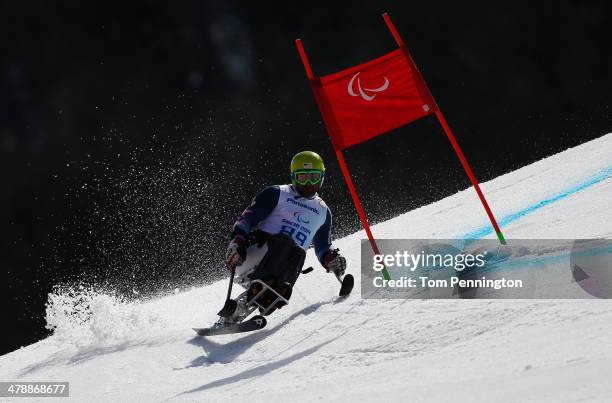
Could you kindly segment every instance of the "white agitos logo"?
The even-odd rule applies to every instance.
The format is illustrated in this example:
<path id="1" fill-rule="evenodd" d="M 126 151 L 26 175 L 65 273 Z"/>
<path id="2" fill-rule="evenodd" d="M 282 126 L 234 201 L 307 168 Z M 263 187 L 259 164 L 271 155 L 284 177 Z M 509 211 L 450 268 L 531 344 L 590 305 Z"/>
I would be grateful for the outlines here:
<path id="1" fill-rule="evenodd" d="M 360 80 L 358 77 L 361 72 L 359 72 L 353 75 L 348 84 L 348 94 L 353 97 L 358 96 L 367 101 L 372 101 L 376 97 L 377 93 L 384 91 L 389 87 L 389 80 L 384 75 L 384 84 L 377 88 L 362 88 Z M 353 90 L 355 78 L 357 81 L 357 93 Z"/>

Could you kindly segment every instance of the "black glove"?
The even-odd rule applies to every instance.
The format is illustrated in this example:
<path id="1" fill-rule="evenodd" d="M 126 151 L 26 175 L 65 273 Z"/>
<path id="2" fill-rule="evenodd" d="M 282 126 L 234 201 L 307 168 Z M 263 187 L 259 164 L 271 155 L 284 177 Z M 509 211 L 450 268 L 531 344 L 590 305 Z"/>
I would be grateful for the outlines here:
<path id="1" fill-rule="evenodd" d="M 233 238 L 228 247 L 226 254 L 226 267 L 231 271 L 235 270 L 236 266 L 240 266 L 246 259 L 248 240 L 243 236 L 238 234 Z"/>
<path id="2" fill-rule="evenodd" d="M 346 268 L 346 259 L 339 254 L 339 249 L 333 249 L 328 251 L 325 255 L 323 259 L 323 264 L 328 272 L 334 272 L 338 276 L 344 275 Z"/>

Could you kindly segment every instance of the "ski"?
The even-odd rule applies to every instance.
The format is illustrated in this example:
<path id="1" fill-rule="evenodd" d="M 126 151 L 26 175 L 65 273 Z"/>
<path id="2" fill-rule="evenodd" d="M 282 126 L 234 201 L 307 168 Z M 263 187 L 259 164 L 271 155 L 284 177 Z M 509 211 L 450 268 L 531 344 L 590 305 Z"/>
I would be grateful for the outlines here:
<path id="1" fill-rule="evenodd" d="M 263 316 L 257 315 L 241 323 L 226 325 L 218 325 L 216 324 L 209 328 L 192 328 L 199 336 L 212 336 L 248 332 L 258 330 L 264 328 L 267 323 L 266 319 Z"/>
<path id="2" fill-rule="evenodd" d="M 338 280 L 341 284 L 339 295 L 340 297 L 344 297 L 348 296 L 351 292 L 354 286 L 354 278 L 351 274 L 347 274 L 342 278 L 339 277 L 341 276 L 336 276 Z"/>

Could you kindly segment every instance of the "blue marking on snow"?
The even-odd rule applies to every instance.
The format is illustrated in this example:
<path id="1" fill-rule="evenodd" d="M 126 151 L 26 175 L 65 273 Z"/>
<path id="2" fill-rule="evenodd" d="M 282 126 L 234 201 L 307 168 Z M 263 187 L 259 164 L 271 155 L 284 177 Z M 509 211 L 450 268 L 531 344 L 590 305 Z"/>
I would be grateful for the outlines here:
<path id="1" fill-rule="evenodd" d="M 568 189 L 538 202 L 528 206 L 521 210 L 504 217 L 497 222 L 503 233 L 503 227 L 517 220 L 542 208 L 573 195 L 585 189 L 612 177 L 612 167 L 608 167 L 602 171 L 588 178 L 584 181 Z M 491 225 L 487 225 L 476 229 L 468 233 L 461 238 L 466 239 L 480 239 L 495 232 Z"/>
<path id="2" fill-rule="evenodd" d="M 556 268 L 564 270 L 570 267 L 569 263 L 572 258 L 584 257 L 593 258 L 596 256 L 612 256 L 612 244 L 608 243 L 603 245 L 597 243 L 586 249 L 576 251 L 573 248 L 561 251 L 560 253 L 554 252 L 539 256 L 533 257 L 533 255 L 523 256 L 515 258 L 511 255 L 508 259 L 498 263 L 494 262 L 490 267 L 484 266 L 484 268 L 491 270 L 516 270 L 536 267 L 541 269 L 543 265 L 547 269 L 551 269 Z M 565 263 L 562 265 L 554 266 L 555 263 Z"/>

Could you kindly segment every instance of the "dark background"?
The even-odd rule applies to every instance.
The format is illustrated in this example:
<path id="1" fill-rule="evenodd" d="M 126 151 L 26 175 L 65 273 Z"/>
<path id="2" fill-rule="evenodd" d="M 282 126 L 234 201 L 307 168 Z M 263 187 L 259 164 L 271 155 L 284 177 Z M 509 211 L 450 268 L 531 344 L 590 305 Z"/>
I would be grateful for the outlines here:
<path id="1" fill-rule="evenodd" d="M 388 10 L 459 140 L 479 180 L 484 181 L 610 131 L 610 47 L 611 7 L 607 1 L 561 1 L 547 2 L 277 2 L 174 2 L 160 1 L 100 2 L 3 2 L 0 6 L 0 184 L 2 305 L 4 337 L 1 354 L 46 336 L 43 305 L 54 284 L 83 283 L 142 297 L 223 277 L 222 260 L 231 223 L 258 190 L 268 184 L 287 183 L 289 158 L 298 150 L 313 149 L 326 159 L 328 174 L 322 194 L 334 212 L 334 237 L 344 236 L 360 228 L 294 45 L 294 38 L 302 37 L 316 75 L 325 75 L 394 50 L 394 42 L 380 15 Z M 470 185 L 438 124 L 430 117 L 353 148 L 344 153 L 371 221 L 376 223 L 465 189 Z"/>

